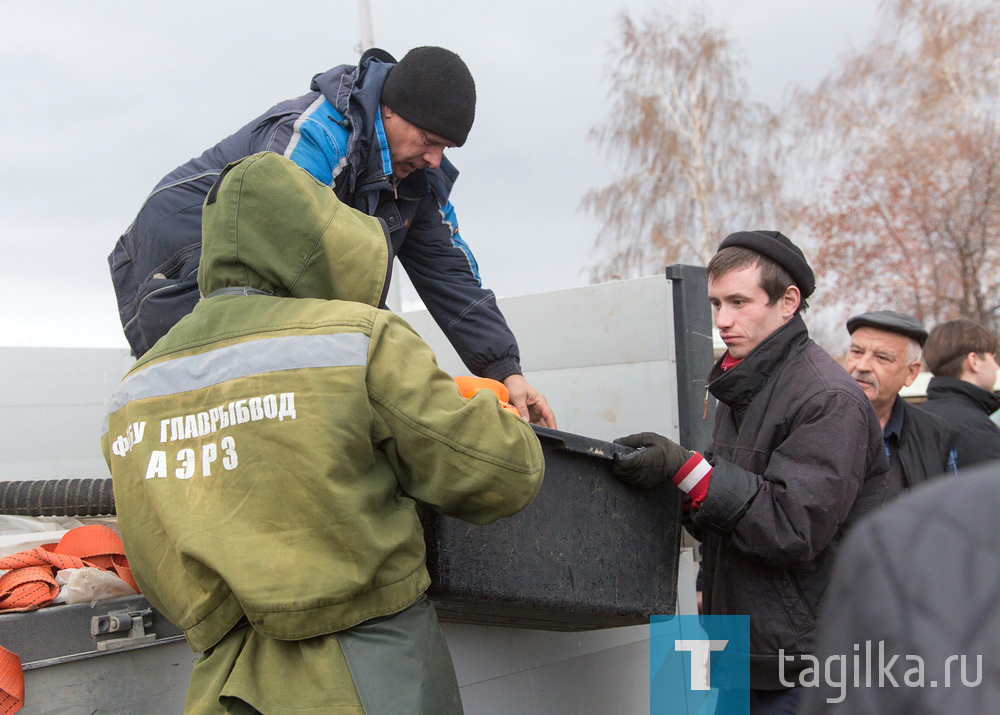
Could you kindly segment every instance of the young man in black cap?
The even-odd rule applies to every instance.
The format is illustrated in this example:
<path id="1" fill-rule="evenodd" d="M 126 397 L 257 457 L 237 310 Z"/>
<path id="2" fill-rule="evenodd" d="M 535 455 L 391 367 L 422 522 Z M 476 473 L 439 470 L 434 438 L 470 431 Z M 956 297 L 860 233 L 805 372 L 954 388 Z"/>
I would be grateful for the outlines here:
<path id="1" fill-rule="evenodd" d="M 849 524 L 882 504 L 887 467 L 879 424 L 870 402 L 842 367 L 810 339 L 800 314 L 815 287 L 814 275 L 801 250 L 778 231 L 745 231 L 728 235 L 707 267 L 709 295 L 717 328 L 728 349 L 710 373 L 708 389 L 718 400 L 712 444 L 703 456 L 657 434 L 644 433 L 617 440 L 622 444 L 645 448 L 615 462 L 615 473 L 625 482 L 646 488 L 669 480 L 686 494 L 688 528 L 703 544 L 703 612 L 707 615 L 750 615 L 750 660 L 751 713 L 794 713 L 799 696 L 798 677 L 810 664 L 803 657 L 813 653 L 817 610 L 832 569 L 835 548 Z"/>
<path id="2" fill-rule="evenodd" d="M 880 310 L 853 316 L 845 324 L 851 336 L 851 343 L 845 361 L 845 367 L 871 401 L 881 424 L 886 454 L 889 461 L 887 500 L 933 477 L 957 472 L 957 448 L 958 434 L 946 422 L 906 402 L 898 393 L 905 386 L 911 385 L 919 373 L 921 349 L 928 336 L 926 329 L 912 316 L 889 310 Z"/>
<path id="3" fill-rule="evenodd" d="M 959 432 L 959 465 L 963 468 L 988 461 L 1000 459 L 1000 430 L 989 416 L 1000 408 L 1000 401 L 994 391 L 998 370 L 997 356 L 998 344 L 996 335 L 980 323 L 967 319 L 956 319 L 936 326 L 930 333 L 924 351 L 924 357 L 928 367 L 934 376 L 929 383 L 924 409 L 944 419 Z"/>
<path id="4" fill-rule="evenodd" d="M 471 73 L 458 55 L 441 47 L 418 47 L 398 61 L 381 49 L 368 50 L 357 65 L 342 65 L 313 77 L 310 93 L 278 104 L 245 126 L 161 179 L 109 257 L 122 323 L 134 355 L 141 356 L 198 302 L 197 275 L 200 254 L 202 203 L 224 166 L 262 150 L 283 154 L 332 189 L 343 203 L 385 221 L 390 233 L 391 252 L 399 258 L 418 293 L 471 372 L 505 383 L 511 400 L 524 417 L 553 428 L 557 425 L 546 400 L 521 374 L 519 349 L 491 291 L 482 288 L 476 260 L 461 236 L 449 194 L 458 172 L 443 154 L 446 148 L 463 146 L 474 121 L 476 93 Z"/>

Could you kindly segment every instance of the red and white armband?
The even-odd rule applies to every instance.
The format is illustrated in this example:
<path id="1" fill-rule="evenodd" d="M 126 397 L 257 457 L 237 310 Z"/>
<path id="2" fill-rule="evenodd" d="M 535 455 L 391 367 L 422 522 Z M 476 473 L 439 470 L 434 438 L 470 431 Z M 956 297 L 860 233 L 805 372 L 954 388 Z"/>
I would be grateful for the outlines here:
<path id="1" fill-rule="evenodd" d="M 692 500 L 691 508 L 698 509 L 707 494 L 713 467 L 699 452 L 693 452 L 691 456 L 675 474 L 672 479 L 674 485 L 687 495 Z"/>

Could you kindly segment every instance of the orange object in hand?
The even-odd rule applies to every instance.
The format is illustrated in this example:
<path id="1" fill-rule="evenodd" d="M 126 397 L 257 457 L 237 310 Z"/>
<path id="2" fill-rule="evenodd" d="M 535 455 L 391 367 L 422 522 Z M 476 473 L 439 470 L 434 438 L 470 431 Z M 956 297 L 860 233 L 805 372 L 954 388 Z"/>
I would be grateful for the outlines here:
<path id="1" fill-rule="evenodd" d="M 468 376 L 460 376 L 453 379 L 458 386 L 462 397 L 471 399 L 478 391 L 485 390 L 492 392 L 497 398 L 504 410 L 521 417 L 518 409 L 509 403 L 509 393 L 505 385 L 498 381 L 487 378 Z"/>

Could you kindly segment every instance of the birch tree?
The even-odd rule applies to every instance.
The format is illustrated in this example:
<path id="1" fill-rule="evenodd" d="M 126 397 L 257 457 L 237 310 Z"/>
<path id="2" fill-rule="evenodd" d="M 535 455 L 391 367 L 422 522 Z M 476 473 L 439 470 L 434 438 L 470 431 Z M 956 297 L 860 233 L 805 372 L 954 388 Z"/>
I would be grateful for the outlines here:
<path id="1" fill-rule="evenodd" d="M 1000 54 L 996 41 L 1000 33 L 1000 7 L 996 3 L 931 0 L 894 0 L 882 4 L 883 18 L 877 41 L 850 57 L 813 92 L 803 96 L 803 129 L 826 140 L 824 161 L 839 168 L 839 176 L 808 204 L 806 214 L 819 249 L 815 254 L 817 272 L 825 274 L 844 301 L 867 308 L 891 308 L 911 313 L 930 324 L 962 315 L 997 326 L 1000 313 Z"/>
<path id="2" fill-rule="evenodd" d="M 605 187 L 589 191 L 582 203 L 602 224 L 596 247 L 601 256 L 592 271 L 594 281 L 653 274 L 678 261 L 708 262 L 724 235 L 736 230 L 776 227 L 775 220 L 782 215 L 778 116 L 767 107 L 751 101 L 734 45 L 723 30 L 710 24 L 704 15 L 679 16 L 656 11 L 644 19 L 634 21 L 627 12 L 619 16 L 620 39 L 611 52 L 609 119 L 590 134 L 620 170 Z"/>

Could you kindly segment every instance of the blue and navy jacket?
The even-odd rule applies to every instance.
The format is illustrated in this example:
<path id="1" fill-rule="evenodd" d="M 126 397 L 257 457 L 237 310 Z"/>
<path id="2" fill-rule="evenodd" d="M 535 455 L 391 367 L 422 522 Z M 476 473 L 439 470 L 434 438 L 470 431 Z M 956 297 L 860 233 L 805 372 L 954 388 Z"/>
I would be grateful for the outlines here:
<path id="1" fill-rule="evenodd" d="M 414 171 L 393 188 L 391 162 L 379 105 L 383 82 L 396 61 L 382 50 L 369 50 L 357 65 L 341 65 L 314 77 L 308 94 L 278 104 L 228 137 L 164 177 L 154 189 L 108 259 L 125 334 L 136 356 L 141 356 L 182 317 L 191 311 L 198 300 L 197 273 L 200 254 L 202 203 L 225 165 L 260 151 L 282 153 L 332 189 L 348 205 L 384 220 L 390 231 L 392 247 L 425 305 L 468 367 L 474 374 L 499 380 L 521 371 L 518 346 L 496 303 L 494 293 L 482 287 L 475 258 L 461 236 L 449 194 L 459 171 L 444 157 L 439 168 Z"/>

